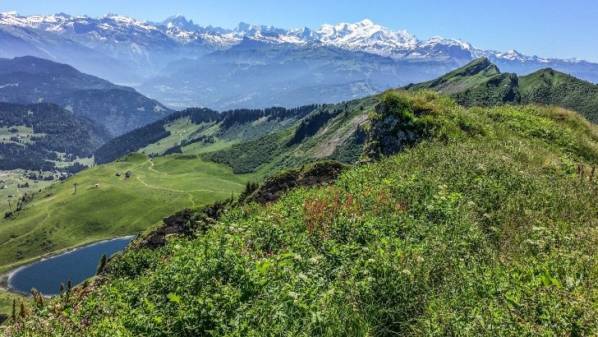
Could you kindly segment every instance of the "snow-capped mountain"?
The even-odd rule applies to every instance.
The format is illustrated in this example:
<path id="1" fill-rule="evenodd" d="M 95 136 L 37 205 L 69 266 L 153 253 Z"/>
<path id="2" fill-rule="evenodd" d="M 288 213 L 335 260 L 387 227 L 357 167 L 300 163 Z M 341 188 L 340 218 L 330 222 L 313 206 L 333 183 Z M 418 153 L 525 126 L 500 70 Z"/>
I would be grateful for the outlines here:
<path id="1" fill-rule="evenodd" d="M 139 89 L 171 105 L 208 105 L 216 108 L 237 106 L 229 102 L 240 102 L 239 106 L 260 106 L 265 103 L 260 97 L 268 97 L 268 103 L 286 105 L 345 99 L 404 84 L 430 79 L 479 57 L 487 57 L 505 71 L 524 73 L 547 67 L 552 67 L 598 83 L 598 64 L 583 61 L 551 59 L 524 55 L 514 50 L 504 52 L 478 49 L 465 41 L 450 38 L 436 37 L 421 40 L 406 31 L 389 29 L 367 19 L 356 23 L 325 24 L 318 28 L 281 29 L 276 27 L 243 23 L 232 29 L 200 25 L 180 15 L 171 17 L 162 22 L 149 22 L 112 14 L 97 18 L 60 14 L 44 16 L 21 16 L 13 12 L 0 14 L 0 57 L 32 55 L 70 64 L 81 70 L 116 82 L 134 85 Z M 269 101 L 277 95 L 290 98 L 277 101 Z M 290 97 L 301 91 L 302 100 Z M 331 88 L 340 95 L 330 95 Z M 260 83 L 260 88 L 255 88 L 255 83 Z"/>
<path id="2" fill-rule="evenodd" d="M 305 28 L 288 30 L 275 27 L 242 23 L 235 29 L 227 29 L 209 26 L 203 27 L 180 15 L 171 17 L 160 23 L 147 22 L 128 17 L 110 14 L 100 18 L 92 18 L 85 16 L 71 16 L 63 13 L 46 16 L 20 16 L 14 12 L 0 13 L 0 25 L 5 27 L 33 29 L 64 36 L 91 47 L 95 47 L 99 44 L 122 45 L 127 43 L 130 55 L 144 56 L 145 48 L 171 48 L 177 45 L 198 42 L 216 49 L 236 45 L 246 38 L 265 42 L 301 45 L 320 45 L 396 58 L 428 58 L 437 56 L 468 55 L 473 56 L 484 55 L 512 61 L 516 60 L 527 61 L 534 57 L 525 56 L 513 50 L 505 52 L 478 50 L 465 41 L 439 37 L 433 37 L 427 40 L 420 40 L 405 30 L 395 31 L 377 24 L 368 19 L 355 23 L 324 24 L 316 30 Z"/>
<path id="3" fill-rule="evenodd" d="M 342 23 L 334 25 L 325 24 L 316 32 L 319 42 L 325 45 L 332 46 L 348 50 L 363 51 L 385 56 L 396 56 L 413 49 L 417 48 L 418 42 L 416 38 L 406 31 L 394 31 L 376 24 L 368 19 L 366 19 L 360 22 L 352 24 L 348 23 Z"/>

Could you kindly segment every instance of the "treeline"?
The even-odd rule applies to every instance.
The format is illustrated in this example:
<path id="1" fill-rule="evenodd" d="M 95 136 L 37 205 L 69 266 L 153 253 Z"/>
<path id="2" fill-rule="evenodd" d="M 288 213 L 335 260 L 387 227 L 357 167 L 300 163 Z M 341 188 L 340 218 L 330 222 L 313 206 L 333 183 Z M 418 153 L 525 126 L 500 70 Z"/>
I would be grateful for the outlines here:
<path id="1" fill-rule="evenodd" d="M 207 122 L 220 122 L 221 129 L 226 129 L 236 125 L 240 125 L 250 123 L 263 118 L 270 120 L 281 120 L 291 118 L 302 118 L 311 112 L 320 107 L 320 105 L 308 105 L 290 109 L 280 107 L 276 107 L 264 109 L 243 109 L 231 110 L 220 113 L 206 108 L 193 108 L 174 113 L 163 119 L 130 132 L 114 139 L 104 145 L 95 152 L 95 158 L 97 163 L 105 163 L 113 161 L 129 153 L 137 151 L 164 138 L 170 136 L 170 132 L 164 127 L 177 119 L 188 118 L 195 124 Z M 166 154 L 180 153 L 183 146 L 197 142 L 213 143 L 215 138 L 195 138 L 193 139 L 185 140 L 179 145 L 168 150 Z"/>
<path id="2" fill-rule="evenodd" d="M 316 134 L 320 128 L 337 114 L 334 112 L 325 111 L 321 111 L 316 113 L 303 120 L 295 132 L 293 138 L 289 141 L 289 145 L 293 145 L 297 144 L 301 142 L 306 138 L 310 137 Z"/>
<path id="3" fill-rule="evenodd" d="M 109 139 L 109 133 L 104 129 L 85 118 L 76 116 L 72 113 L 53 104 L 40 104 L 24 105 L 0 103 L 0 128 L 7 128 L 11 134 L 9 138 L 3 138 L 0 142 L 0 169 L 9 170 L 18 168 L 32 170 L 55 170 L 55 165 L 49 161 L 59 161 L 60 159 L 57 153 L 64 153 L 67 160 L 71 160 L 77 157 L 90 157 L 96 148 Z M 18 133 L 20 128 L 24 130 L 23 134 Z"/>
<path id="4" fill-rule="evenodd" d="M 229 128 L 237 124 L 246 124 L 260 119 L 265 117 L 269 120 L 281 120 L 294 117 L 297 118 L 302 118 L 319 107 L 319 105 L 308 105 L 290 109 L 280 107 L 275 107 L 264 109 L 239 109 L 227 111 L 222 114 L 222 128 Z"/>
<path id="5" fill-rule="evenodd" d="M 213 110 L 201 108 L 192 108 L 177 112 L 172 114 L 160 120 L 115 138 L 98 149 L 95 153 L 95 159 L 98 164 L 107 163 L 115 160 L 129 153 L 137 151 L 142 148 L 169 136 L 170 132 L 164 127 L 168 124 L 180 118 L 190 118 L 193 123 L 211 122 L 220 120 L 221 117 L 219 113 Z"/>
<path id="6" fill-rule="evenodd" d="M 285 150 L 285 146 L 281 141 L 281 133 L 273 133 L 255 140 L 236 144 L 227 149 L 209 153 L 203 155 L 203 159 L 230 166 L 235 174 L 251 173 L 256 171 L 261 165 L 270 161 Z"/>

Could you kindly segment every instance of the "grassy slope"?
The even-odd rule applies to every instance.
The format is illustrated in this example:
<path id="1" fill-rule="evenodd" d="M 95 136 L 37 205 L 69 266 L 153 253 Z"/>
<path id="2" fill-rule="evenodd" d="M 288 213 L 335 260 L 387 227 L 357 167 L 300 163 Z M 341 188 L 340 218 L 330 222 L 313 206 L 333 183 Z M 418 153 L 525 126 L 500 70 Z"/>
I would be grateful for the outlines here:
<path id="1" fill-rule="evenodd" d="M 226 336 L 482 336 L 592 336 L 598 333 L 597 313 L 598 255 L 598 178 L 589 181 L 590 167 L 598 164 L 598 130 L 577 115 L 566 110 L 531 106 L 464 109 L 428 94 L 413 96 L 399 95 L 406 105 L 388 114 L 409 115 L 414 111 L 427 111 L 413 120 L 427 137 L 416 146 L 380 162 L 357 166 L 343 174 L 333 186 L 294 190 L 272 205 L 245 205 L 230 211 L 204 234 L 193 240 L 173 239 L 160 250 L 131 250 L 113 262 L 109 282 L 90 292 L 74 311 L 68 301 L 56 300 L 54 310 L 38 310 L 23 327 L 7 331 L 8 336 L 51 335 L 60 331 L 62 336 L 191 336 L 199 335 Z"/>
<path id="2" fill-rule="evenodd" d="M 181 118 L 170 123 L 165 126 L 165 129 L 170 132 L 171 135 L 155 143 L 149 145 L 137 152 L 160 155 L 169 149 L 180 144 L 184 140 L 189 138 L 204 126 L 204 124 L 196 124 L 192 122 L 190 118 Z"/>
<path id="3" fill-rule="evenodd" d="M 93 241 L 121 235 L 141 232 L 167 215 L 186 207 L 195 207 L 229 197 L 233 193 L 241 192 L 248 177 L 233 175 L 230 169 L 217 164 L 205 162 L 195 157 L 173 156 L 160 157 L 152 161 L 142 155 L 135 155 L 124 161 L 98 166 L 84 171 L 37 194 L 35 198 L 16 218 L 0 220 L 0 270 L 7 270 L 12 264 L 20 263 L 47 253 Z M 131 178 L 125 180 L 124 175 L 129 169 L 133 174 Z M 74 183 L 78 184 L 76 195 L 74 191 Z M 121 172 L 121 177 L 115 176 L 116 172 Z"/>
<path id="4" fill-rule="evenodd" d="M 458 103 L 470 106 L 479 105 L 492 105 L 504 103 L 517 103 L 530 104 L 535 103 L 559 106 L 577 111 L 590 121 L 594 123 L 598 122 L 598 85 L 578 79 L 572 76 L 550 69 L 543 69 L 526 76 L 519 77 L 515 74 L 501 73 L 487 58 L 480 58 L 435 80 L 408 86 L 407 89 L 411 90 L 428 89 L 452 96 Z"/>
<path id="5" fill-rule="evenodd" d="M 30 300 L 18 294 L 16 294 L 0 289 L 0 315 L 3 315 L 8 318 L 8 319 L 1 324 L 10 324 L 10 318 L 12 315 L 13 301 L 15 301 L 17 313 L 20 308 L 20 302 L 28 303 Z"/>
<path id="6" fill-rule="evenodd" d="M 473 61 L 468 64 L 434 80 L 418 84 L 408 86 L 407 89 L 414 90 L 428 89 L 437 91 L 444 94 L 450 95 L 460 104 L 468 106 L 474 106 L 478 105 L 489 106 L 511 102 L 518 102 L 520 98 L 517 75 L 509 73 L 501 73 L 496 65 L 492 64 L 487 58 L 481 58 Z"/>
<path id="7" fill-rule="evenodd" d="M 230 147 L 212 151 L 204 156 L 204 158 L 231 166 L 235 172 L 240 173 L 257 172 L 264 176 L 285 168 L 299 166 L 306 163 L 326 159 L 334 159 L 349 162 L 355 162 L 359 157 L 360 151 L 363 144 L 352 143 L 353 138 L 359 127 L 362 127 L 378 102 L 378 98 L 374 96 L 366 98 L 319 108 L 307 116 L 303 120 L 308 120 L 312 117 L 322 113 L 330 113 L 332 117 L 315 130 L 313 134 L 297 143 L 291 142 L 300 123 L 292 124 L 282 130 L 251 141 L 235 144 Z"/>
<path id="8" fill-rule="evenodd" d="M 462 92 L 469 89 L 486 83 L 488 79 L 500 75 L 500 70 L 486 58 L 479 58 L 460 68 L 454 70 L 434 80 L 429 81 L 413 85 L 409 87 L 416 90 L 423 89 L 432 89 L 449 95 Z"/>
<path id="9" fill-rule="evenodd" d="M 572 76 L 550 69 L 544 69 L 520 78 L 520 89 L 522 97 L 522 102 L 526 103 L 533 102 L 547 104 L 557 105 L 572 109 L 581 113 L 589 120 L 595 123 L 598 122 L 598 85 L 578 79 Z"/>
<path id="10" fill-rule="evenodd" d="M 27 171 L 23 170 L 11 170 L 7 171 L 0 171 L 0 216 L 3 216 L 5 211 L 10 211 L 9 202 L 10 199 L 10 205 L 14 208 L 18 199 L 26 193 L 34 193 L 54 183 L 54 181 L 42 181 L 32 180 L 27 177 Z M 52 175 L 52 173 L 46 173 L 46 175 Z M 29 187 L 23 187 L 27 185 L 28 183 Z"/>

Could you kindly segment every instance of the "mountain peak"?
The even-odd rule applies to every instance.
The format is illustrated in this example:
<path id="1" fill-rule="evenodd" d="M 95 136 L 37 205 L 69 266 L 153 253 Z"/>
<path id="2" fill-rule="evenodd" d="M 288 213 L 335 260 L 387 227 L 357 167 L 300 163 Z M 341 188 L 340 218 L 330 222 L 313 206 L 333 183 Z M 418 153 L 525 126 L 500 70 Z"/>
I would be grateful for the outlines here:
<path id="1" fill-rule="evenodd" d="M 160 23 L 154 23 L 116 14 L 111 14 L 98 18 L 83 16 L 71 16 L 63 13 L 45 16 L 21 16 L 14 12 L 0 13 L 0 25 L 39 30 L 62 35 L 65 39 L 69 39 L 88 47 L 106 46 L 108 53 L 112 53 L 115 49 L 133 48 L 122 52 L 137 56 L 149 51 L 143 49 L 155 42 L 167 46 L 178 44 L 196 46 L 193 41 L 200 41 L 199 45 L 219 49 L 239 44 L 245 38 L 276 44 L 289 44 L 299 46 L 315 45 L 328 46 L 350 51 L 363 52 L 396 59 L 440 61 L 456 60 L 458 65 L 479 56 L 487 56 L 498 62 L 516 62 L 543 63 L 547 65 L 554 61 L 560 62 L 577 63 L 577 60 L 561 60 L 540 58 L 535 56 L 526 56 L 515 50 L 503 52 L 491 50 L 481 50 L 462 40 L 438 37 L 433 37 L 427 40 L 418 40 L 415 36 L 404 30 L 397 30 L 382 26 L 367 18 L 355 23 L 347 23 L 325 24 L 316 29 L 283 29 L 271 26 L 240 23 L 236 29 L 229 29 L 199 25 L 182 15 L 172 16 Z M 38 55 L 45 55 L 45 51 L 39 51 Z M 134 47 L 129 46 L 134 43 Z"/>
<path id="2" fill-rule="evenodd" d="M 500 73 L 498 67 L 494 64 L 486 57 L 482 57 L 472 61 L 464 66 L 454 71 L 459 73 L 459 75 L 466 76 L 472 76 L 483 72 L 490 73 L 496 73 L 496 74 Z"/>
<path id="3" fill-rule="evenodd" d="M 386 27 L 379 25 L 368 19 L 355 23 L 339 23 L 335 25 L 328 24 L 322 25 L 317 32 L 322 43 L 344 49 L 355 50 L 360 50 L 385 56 L 390 56 L 398 50 L 403 50 L 413 48 L 417 45 L 417 39 L 412 35 L 405 31 L 394 31 Z"/>
<path id="4" fill-rule="evenodd" d="M 376 24 L 371 20 L 367 18 L 357 23 L 358 24 L 364 26 L 372 26 Z"/>
<path id="5" fill-rule="evenodd" d="M 199 27 L 192 21 L 194 20 L 189 20 L 184 16 L 180 14 L 177 15 L 169 17 L 160 23 L 168 28 L 177 28 L 190 31 L 194 31 L 198 30 Z"/>

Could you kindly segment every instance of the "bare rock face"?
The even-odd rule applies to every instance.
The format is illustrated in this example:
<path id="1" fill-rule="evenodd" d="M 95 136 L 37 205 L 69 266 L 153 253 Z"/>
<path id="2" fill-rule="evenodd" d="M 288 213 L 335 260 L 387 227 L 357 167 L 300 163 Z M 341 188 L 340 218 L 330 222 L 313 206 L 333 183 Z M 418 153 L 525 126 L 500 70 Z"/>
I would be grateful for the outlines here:
<path id="1" fill-rule="evenodd" d="M 163 224 L 157 229 L 148 234 L 137 243 L 138 248 L 147 248 L 154 249 L 165 245 L 167 236 L 172 235 L 180 235 L 188 237 L 192 237 L 203 232 L 218 219 L 230 201 L 218 202 L 198 210 L 185 209 L 173 215 L 163 219 Z"/>
<path id="2" fill-rule="evenodd" d="M 368 139 L 366 143 L 365 152 L 368 158 L 373 160 L 399 152 L 407 146 L 411 145 L 417 142 L 421 137 L 422 132 L 421 127 L 417 122 L 417 115 L 424 113 L 421 111 L 414 111 L 413 107 L 400 96 L 389 92 L 376 107 L 375 113 L 370 120 L 371 125 L 368 134 Z"/>

